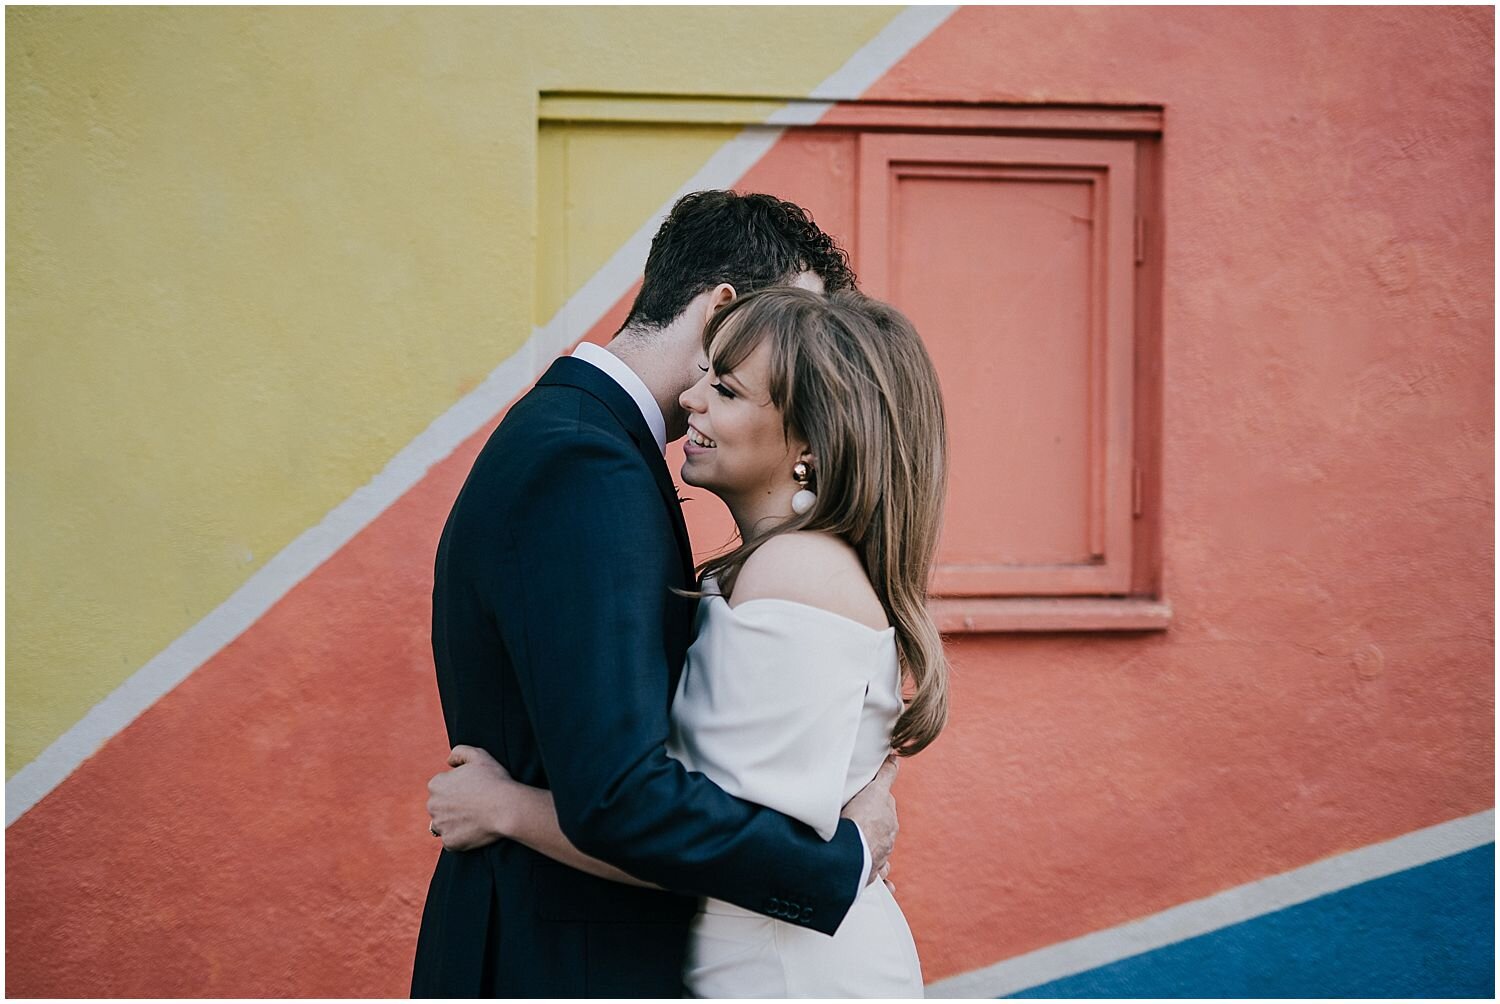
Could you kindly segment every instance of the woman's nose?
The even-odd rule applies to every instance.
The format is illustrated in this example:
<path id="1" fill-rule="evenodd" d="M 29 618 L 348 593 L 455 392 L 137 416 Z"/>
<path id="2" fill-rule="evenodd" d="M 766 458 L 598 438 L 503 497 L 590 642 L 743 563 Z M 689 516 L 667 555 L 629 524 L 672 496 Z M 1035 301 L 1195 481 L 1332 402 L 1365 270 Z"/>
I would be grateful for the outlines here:
<path id="1" fill-rule="evenodd" d="M 706 377 L 699 380 L 680 395 L 679 404 L 683 409 L 690 412 L 697 413 L 702 410 L 698 405 L 700 398 L 698 393 Z"/>

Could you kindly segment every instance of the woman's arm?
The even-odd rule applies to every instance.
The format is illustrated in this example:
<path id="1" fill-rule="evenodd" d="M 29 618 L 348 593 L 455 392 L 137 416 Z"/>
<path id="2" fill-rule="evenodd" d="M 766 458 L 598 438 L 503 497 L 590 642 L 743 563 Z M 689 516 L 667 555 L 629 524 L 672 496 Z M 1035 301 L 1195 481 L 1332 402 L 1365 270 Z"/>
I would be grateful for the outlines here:
<path id="1" fill-rule="evenodd" d="M 452 749 L 448 763 L 453 768 L 430 779 L 428 807 L 432 829 L 440 836 L 446 849 L 467 850 L 483 846 L 505 836 L 565 865 L 603 879 L 644 887 L 660 888 L 580 851 L 561 832 L 551 791 L 517 783 L 484 749 L 460 745 Z"/>

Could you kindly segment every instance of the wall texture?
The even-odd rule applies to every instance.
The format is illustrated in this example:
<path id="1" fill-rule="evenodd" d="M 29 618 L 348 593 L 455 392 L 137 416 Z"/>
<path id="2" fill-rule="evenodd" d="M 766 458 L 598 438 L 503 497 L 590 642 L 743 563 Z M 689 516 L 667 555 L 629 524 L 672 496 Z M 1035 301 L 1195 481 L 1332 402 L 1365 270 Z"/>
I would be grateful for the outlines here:
<path id="1" fill-rule="evenodd" d="M 697 129 L 632 149 L 625 135 L 575 184 L 613 187 L 612 211 L 569 223 L 564 259 L 549 252 L 558 220 L 541 200 L 550 140 L 537 124 L 539 94 L 556 91 L 1164 106 L 1163 511 L 1166 632 L 956 636 L 952 729 L 903 771 L 896 881 L 935 992 L 1089 995 L 1491 995 L 1493 991 L 1493 101 L 1492 9 L 777 9 L 15 9 L 7 10 L 7 987 L 10 995 L 403 995 L 433 848 L 422 787 L 446 754 L 426 635 L 431 556 L 449 502 L 502 408 L 572 339 L 612 331 L 655 213 L 690 181 L 776 190 L 795 168 L 769 135 Z"/>

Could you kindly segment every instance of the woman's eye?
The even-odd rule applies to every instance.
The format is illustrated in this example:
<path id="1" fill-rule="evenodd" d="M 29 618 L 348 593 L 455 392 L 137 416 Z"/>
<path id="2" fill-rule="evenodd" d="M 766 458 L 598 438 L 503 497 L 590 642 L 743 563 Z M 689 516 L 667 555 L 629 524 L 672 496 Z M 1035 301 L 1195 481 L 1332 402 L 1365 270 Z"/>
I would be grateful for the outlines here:
<path id="1" fill-rule="evenodd" d="M 721 384 L 710 384 L 722 397 L 732 399 L 736 396 Z"/>
<path id="2" fill-rule="evenodd" d="M 699 365 L 698 367 L 702 372 L 707 373 L 708 371 L 708 367 L 703 365 Z"/>

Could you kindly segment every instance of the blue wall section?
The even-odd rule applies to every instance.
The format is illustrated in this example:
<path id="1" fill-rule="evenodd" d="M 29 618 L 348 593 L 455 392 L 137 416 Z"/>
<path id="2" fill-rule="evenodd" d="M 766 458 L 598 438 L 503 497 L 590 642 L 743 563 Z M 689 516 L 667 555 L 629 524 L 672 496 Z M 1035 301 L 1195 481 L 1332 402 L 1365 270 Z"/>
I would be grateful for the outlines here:
<path id="1" fill-rule="evenodd" d="M 1360 885 L 1160 949 L 1015 994 L 1028 997 L 1495 997 L 1495 844 L 1491 844 Z"/>

